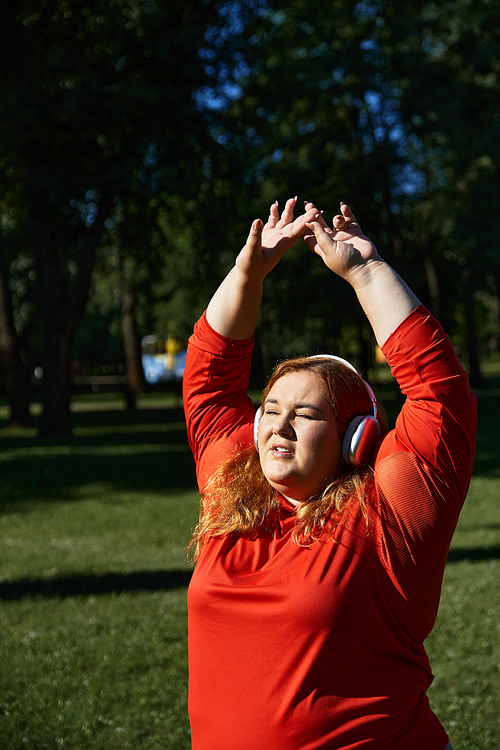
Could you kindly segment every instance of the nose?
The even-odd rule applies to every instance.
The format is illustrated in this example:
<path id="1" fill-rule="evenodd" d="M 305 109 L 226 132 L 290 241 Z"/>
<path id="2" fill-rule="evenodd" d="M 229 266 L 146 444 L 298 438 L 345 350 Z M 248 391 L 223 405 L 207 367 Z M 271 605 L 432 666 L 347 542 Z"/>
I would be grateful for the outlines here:
<path id="1" fill-rule="evenodd" d="M 293 428 L 289 416 L 285 414 L 283 414 L 275 418 L 272 430 L 273 434 L 278 435 L 291 437 L 293 434 Z"/>

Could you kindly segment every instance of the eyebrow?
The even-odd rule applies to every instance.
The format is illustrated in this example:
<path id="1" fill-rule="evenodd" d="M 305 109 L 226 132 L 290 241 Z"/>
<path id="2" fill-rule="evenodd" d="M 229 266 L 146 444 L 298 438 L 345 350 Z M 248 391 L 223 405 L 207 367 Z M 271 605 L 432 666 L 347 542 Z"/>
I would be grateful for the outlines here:
<path id="1" fill-rule="evenodd" d="M 307 408 L 315 411 L 322 414 L 322 410 L 318 407 L 312 404 L 310 404 L 305 402 L 303 403 L 298 403 L 294 405 L 296 409 L 303 408 Z M 274 404 L 278 404 L 278 400 L 276 399 L 271 398 L 267 398 L 265 402 L 265 404 L 269 403 Z"/>

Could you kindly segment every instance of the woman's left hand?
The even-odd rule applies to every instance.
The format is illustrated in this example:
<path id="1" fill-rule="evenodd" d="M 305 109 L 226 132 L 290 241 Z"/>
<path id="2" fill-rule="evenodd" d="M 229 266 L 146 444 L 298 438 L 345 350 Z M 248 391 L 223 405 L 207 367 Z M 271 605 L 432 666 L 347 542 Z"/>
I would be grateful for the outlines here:
<path id="1" fill-rule="evenodd" d="M 333 229 L 327 226 L 321 215 L 316 214 L 314 222 L 307 222 L 308 232 L 304 235 L 304 239 L 313 252 L 320 256 L 328 268 L 348 282 L 353 288 L 363 309 L 371 324 L 379 346 L 383 345 L 389 336 L 420 303 L 417 297 L 399 275 L 379 256 L 375 246 L 363 233 L 353 213 L 346 204 L 341 204 L 341 214 L 333 218 Z M 308 202 L 305 207 L 308 215 L 314 204 Z"/>
<path id="2" fill-rule="evenodd" d="M 332 229 L 328 226 L 322 216 L 318 215 L 314 221 L 307 223 L 308 230 L 302 237 L 313 252 L 320 256 L 329 269 L 341 277 L 349 281 L 353 274 L 361 268 L 365 267 L 369 261 L 381 259 L 372 240 L 364 235 L 354 215 L 348 206 L 341 203 L 341 213 L 333 218 Z M 308 202 L 305 207 L 307 214 L 314 208 L 314 204 Z"/>

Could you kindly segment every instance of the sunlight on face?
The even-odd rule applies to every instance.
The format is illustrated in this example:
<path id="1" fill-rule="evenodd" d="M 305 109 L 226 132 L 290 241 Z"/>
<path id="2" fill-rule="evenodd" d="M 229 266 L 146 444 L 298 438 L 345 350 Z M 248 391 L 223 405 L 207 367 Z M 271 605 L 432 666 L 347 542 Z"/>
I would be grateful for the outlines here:
<path id="1" fill-rule="evenodd" d="M 305 370 L 284 375 L 272 387 L 265 402 L 258 432 L 259 453 L 263 472 L 271 485 L 291 501 L 302 501 L 321 493 L 329 482 L 340 473 L 340 440 L 334 411 L 327 398 L 322 381 L 315 373 Z"/>

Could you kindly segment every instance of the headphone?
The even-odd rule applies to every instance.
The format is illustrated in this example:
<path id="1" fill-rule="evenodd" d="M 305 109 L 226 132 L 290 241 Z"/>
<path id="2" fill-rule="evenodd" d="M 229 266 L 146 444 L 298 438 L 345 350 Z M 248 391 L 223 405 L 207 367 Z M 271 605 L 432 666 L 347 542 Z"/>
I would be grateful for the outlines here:
<path id="1" fill-rule="evenodd" d="M 377 416 L 377 402 L 374 392 L 367 382 L 363 380 L 372 404 L 373 414 L 355 417 L 347 426 L 341 448 L 341 454 L 343 462 L 358 468 L 370 462 L 375 448 L 381 436 L 381 431 Z M 334 360 L 340 362 L 348 367 L 361 377 L 354 366 L 349 362 L 337 356 L 328 354 L 321 354 L 308 357 L 308 359 L 318 358 Z M 261 416 L 261 406 L 256 411 L 254 423 L 254 444 L 258 451 L 258 428 Z"/>

